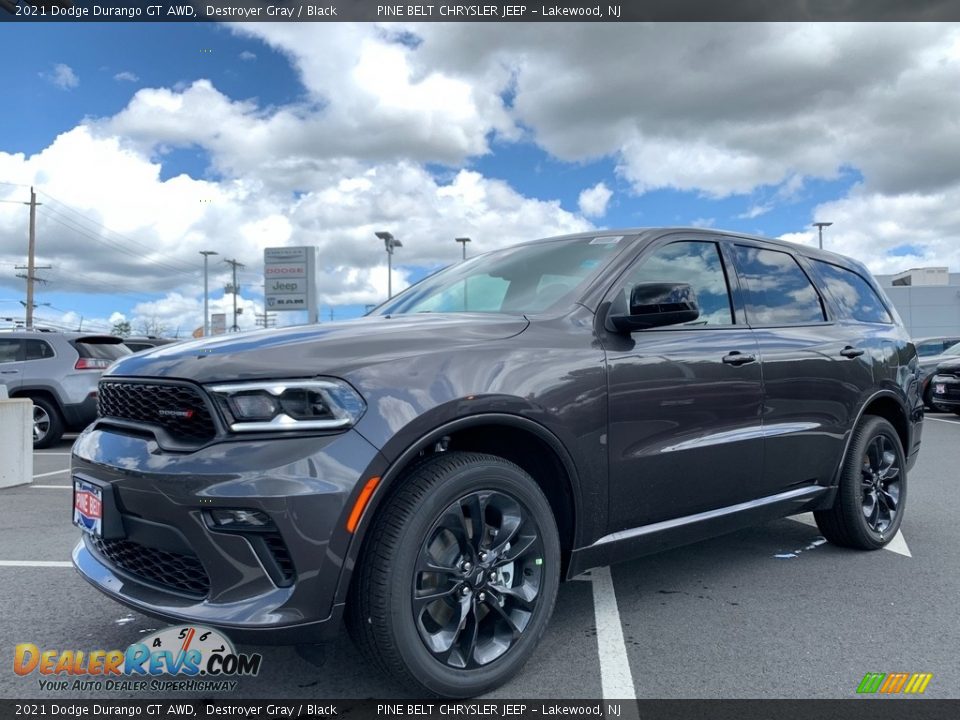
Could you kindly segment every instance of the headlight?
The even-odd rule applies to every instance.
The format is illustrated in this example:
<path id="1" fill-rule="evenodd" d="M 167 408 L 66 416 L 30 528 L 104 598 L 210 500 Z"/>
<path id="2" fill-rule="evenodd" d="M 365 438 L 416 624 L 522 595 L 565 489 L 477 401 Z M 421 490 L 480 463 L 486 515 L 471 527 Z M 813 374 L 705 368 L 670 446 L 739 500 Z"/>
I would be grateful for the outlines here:
<path id="1" fill-rule="evenodd" d="M 286 380 L 247 382 L 222 384 L 207 387 L 229 419 L 230 431 L 247 432 L 346 428 L 356 423 L 367 407 L 358 393 L 347 383 L 334 379 Z"/>

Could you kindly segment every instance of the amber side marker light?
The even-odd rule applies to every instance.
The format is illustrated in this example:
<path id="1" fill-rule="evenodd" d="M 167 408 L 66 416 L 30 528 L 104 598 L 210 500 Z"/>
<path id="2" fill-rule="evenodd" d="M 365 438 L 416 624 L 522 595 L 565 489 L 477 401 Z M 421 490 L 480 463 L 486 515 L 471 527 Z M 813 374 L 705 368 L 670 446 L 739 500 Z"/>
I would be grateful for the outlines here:
<path id="1" fill-rule="evenodd" d="M 371 477 L 366 483 L 360 493 L 355 502 L 347 521 L 346 528 L 349 533 L 353 533 L 358 525 L 361 516 L 381 478 L 379 477 Z"/>

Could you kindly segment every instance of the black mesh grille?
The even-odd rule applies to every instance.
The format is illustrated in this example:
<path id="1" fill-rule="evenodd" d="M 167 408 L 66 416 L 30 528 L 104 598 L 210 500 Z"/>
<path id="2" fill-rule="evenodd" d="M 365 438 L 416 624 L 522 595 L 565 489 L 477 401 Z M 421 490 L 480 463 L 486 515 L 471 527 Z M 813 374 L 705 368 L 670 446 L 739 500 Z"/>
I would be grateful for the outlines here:
<path id="1" fill-rule="evenodd" d="M 129 420 L 160 426 L 176 439 L 191 442 L 205 442 L 216 436 L 216 428 L 206 404 L 198 391 L 189 385 L 168 385 L 104 380 L 100 382 L 98 393 L 98 412 L 101 417 Z"/>
<path id="2" fill-rule="evenodd" d="M 271 533 L 264 536 L 264 540 L 280 571 L 283 584 L 289 584 L 294 579 L 294 566 L 287 547 L 281 536 L 275 533 Z"/>
<path id="3" fill-rule="evenodd" d="M 176 590 L 186 594 L 202 597 L 208 594 L 210 585 L 207 574 L 198 558 L 148 547 L 128 540 L 106 540 L 99 538 L 90 538 L 96 551 L 120 569 L 152 583 Z"/>

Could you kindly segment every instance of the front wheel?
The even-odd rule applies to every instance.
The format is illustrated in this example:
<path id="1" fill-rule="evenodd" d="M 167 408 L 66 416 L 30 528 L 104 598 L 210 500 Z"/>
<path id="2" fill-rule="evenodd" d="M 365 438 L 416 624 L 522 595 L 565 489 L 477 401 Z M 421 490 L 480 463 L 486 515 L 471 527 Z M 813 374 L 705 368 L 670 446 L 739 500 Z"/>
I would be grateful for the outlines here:
<path id="1" fill-rule="evenodd" d="M 471 697 L 494 688 L 514 677 L 539 642 L 554 607 L 560 572 L 560 548 L 556 524 L 548 501 L 534 480 L 518 466 L 500 458 L 480 453 L 449 452 L 431 457 L 417 465 L 377 517 L 361 556 L 347 617 L 348 629 L 368 660 L 402 682 L 432 694 L 450 697 Z"/>
<path id="2" fill-rule="evenodd" d="M 33 406 L 33 448 L 38 449 L 47 448 L 57 443 L 62 437 L 64 430 L 63 421 L 58 410 L 54 404 L 43 398 L 32 398 Z"/>
<path id="3" fill-rule="evenodd" d="M 867 550 L 881 549 L 896 535 L 902 521 L 907 492 L 906 462 L 899 437 L 893 426 L 883 418 L 875 416 L 864 416 L 854 430 L 841 473 L 837 494 L 832 508 L 814 513 L 817 524 L 826 539 L 837 545 Z"/>

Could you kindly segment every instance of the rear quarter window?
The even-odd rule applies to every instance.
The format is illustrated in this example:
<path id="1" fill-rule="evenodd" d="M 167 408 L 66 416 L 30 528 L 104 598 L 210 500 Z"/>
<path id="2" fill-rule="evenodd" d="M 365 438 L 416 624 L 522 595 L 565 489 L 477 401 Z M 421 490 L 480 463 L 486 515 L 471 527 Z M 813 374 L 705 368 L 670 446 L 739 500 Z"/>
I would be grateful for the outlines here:
<path id="1" fill-rule="evenodd" d="M 852 271 L 820 260 L 811 260 L 814 266 L 823 279 L 828 294 L 833 298 L 842 319 L 850 319 L 862 322 L 891 324 L 893 320 L 877 293 L 863 277 Z"/>
<path id="2" fill-rule="evenodd" d="M 93 339 L 87 339 L 83 340 L 77 340 L 72 343 L 81 358 L 103 359 L 112 360 L 131 354 L 131 350 L 123 344 L 119 342 L 112 342 Z"/>
<path id="3" fill-rule="evenodd" d="M 826 320 L 819 294 L 803 270 L 792 255 L 786 252 L 736 244 L 733 249 L 738 273 L 744 287 L 748 322 L 753 325 L 763 325 L 768 326 L 821 323 Z"/>

